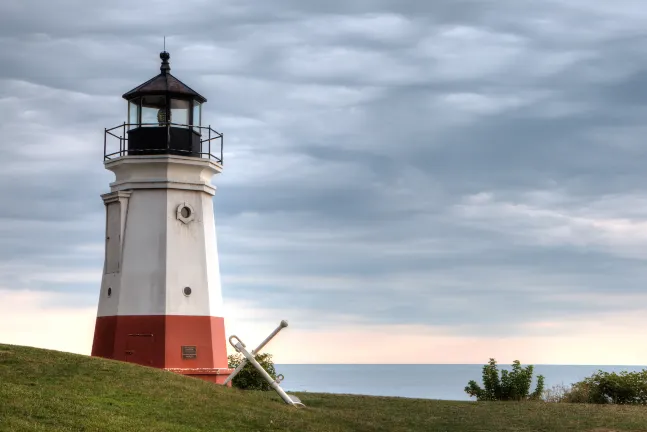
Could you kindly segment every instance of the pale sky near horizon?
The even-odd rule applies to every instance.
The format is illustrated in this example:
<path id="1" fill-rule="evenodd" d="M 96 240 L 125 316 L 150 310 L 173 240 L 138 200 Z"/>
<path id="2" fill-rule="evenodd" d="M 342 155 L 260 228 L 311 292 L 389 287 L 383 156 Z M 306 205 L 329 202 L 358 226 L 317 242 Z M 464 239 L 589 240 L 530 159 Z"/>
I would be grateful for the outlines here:
<path id="1" fill-rule="evenodd" d="M 102 167 L 103 129 L 127 121 L 123 93 L 157 74 L 164 34 L 173 74 L 206 97 L 202 121 L 225 134 L 225 172 L 216 179 L 215 209 L 227 331 L 254 345 L 286 318 L 291 325 L 267 347 L 279 363 L 486 363 L 491 356 L 503 363 L 647 365 L 647 189 L 647 3 L 642 0 L 503 0 L 209 1 L 95 2 L 81 1 L 4 0 L 0 4 L 0 341 L 89 354 L 103 264 L 104 208 L 101 198 L 113 176 Z"/>

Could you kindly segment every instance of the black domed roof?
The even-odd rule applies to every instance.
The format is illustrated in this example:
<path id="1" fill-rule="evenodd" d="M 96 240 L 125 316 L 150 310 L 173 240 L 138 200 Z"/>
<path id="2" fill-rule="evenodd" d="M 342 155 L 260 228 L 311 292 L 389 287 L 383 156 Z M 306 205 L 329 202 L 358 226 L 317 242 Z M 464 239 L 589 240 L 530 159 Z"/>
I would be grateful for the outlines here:
<path id="1" fill-rule="evenodd" d="M 162 62 L 160 69 L 161 73 L 142 84 L 129 91 L 123 95 L 123 99 L 130 100 L 137 97 L 149 95 L 164 95 L 175 96 L 183 98 L 192 98 L 198 100 L 201 104 L 208 100 L 192 89 L 174 76 L 170 74 L 170 66 L 168 62 L 170 54 L 165 51 L 159 54 Z"/>

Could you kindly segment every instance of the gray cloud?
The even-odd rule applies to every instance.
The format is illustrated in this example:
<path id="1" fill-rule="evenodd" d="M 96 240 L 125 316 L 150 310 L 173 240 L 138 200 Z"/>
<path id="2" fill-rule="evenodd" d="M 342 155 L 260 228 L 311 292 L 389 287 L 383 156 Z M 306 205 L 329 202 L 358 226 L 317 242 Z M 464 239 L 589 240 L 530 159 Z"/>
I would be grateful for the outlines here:
<path id="1" fill-rule="evenodd" d="M 174 74 L 210 99 L 202 116 L 225 135 L 225 172 L 217 180 L 216 215 L 225 297 L 262 303 L 278 309 L 285 305 L 319 310 L 321 315 L 350 314 L 359 322 L 452 326 L 453 332 L 515 334 L 524 323 L 575 316 L 605 316 L 597 296 L 640 295 L 647 240 L 644 229 L 643 157 L 645 59 L 647 8 L 641 2 L 563 1 L 392 1 L 150 2 L 145 5 L 122 1 L 100 4 L 78 1 L 53 3 L 34 1 L 0 3 L 0 159 L 0 278 L 8 288 L 79 292 L 79 304 L 95 304 L 102 264 L 103 206 L 99 198 L 112 178 L 101 166 L 103 129 L 124 122 L 126 109 L 119 95 L 156 74 L 162 35 L 166 34 Z M 636 302 L 614 302 L 616 312 L 635 310 Z"/>

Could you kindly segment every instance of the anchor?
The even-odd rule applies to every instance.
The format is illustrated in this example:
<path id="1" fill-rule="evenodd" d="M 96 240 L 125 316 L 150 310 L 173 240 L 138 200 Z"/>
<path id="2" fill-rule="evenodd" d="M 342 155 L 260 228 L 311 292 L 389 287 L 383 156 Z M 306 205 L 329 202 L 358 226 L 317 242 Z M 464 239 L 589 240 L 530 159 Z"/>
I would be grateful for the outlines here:
<path id="1" fill-rule="evenodd" d="M 255 349 L 250 352 L 246 349 L 246 345 L 235 335 L 230 336 L 229 341 L 236 351 L 243 354 L 245 358 L 241 362 L 238 366 L 227 378 L 222 385 L 227 385 L 242 369 L 248 361 L 255 367 L 262 376 L 287 404 L 297 407 L 306 407 L 297 396 L 289 395 L 279 386 L 280 382 L 285 378 L 280 373 L 275 380 L 269 374 L 256 360 L 255 357 L 266 344 L 284 328 L 288 326 L 287 321 L 282 320 L 279 326 Z"/>

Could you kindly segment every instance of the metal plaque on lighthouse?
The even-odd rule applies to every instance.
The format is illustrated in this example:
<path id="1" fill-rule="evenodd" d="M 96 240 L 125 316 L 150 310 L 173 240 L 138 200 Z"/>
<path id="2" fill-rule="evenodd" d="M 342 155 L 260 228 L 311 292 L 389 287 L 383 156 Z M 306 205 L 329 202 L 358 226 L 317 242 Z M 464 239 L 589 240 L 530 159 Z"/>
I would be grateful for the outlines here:
<path id="1" fill-rule="evenodd" d="M 197 357 L 197 347 L 195 346 L 182 346 L 182 358 L 185 359 L 196 359 Z"/>

